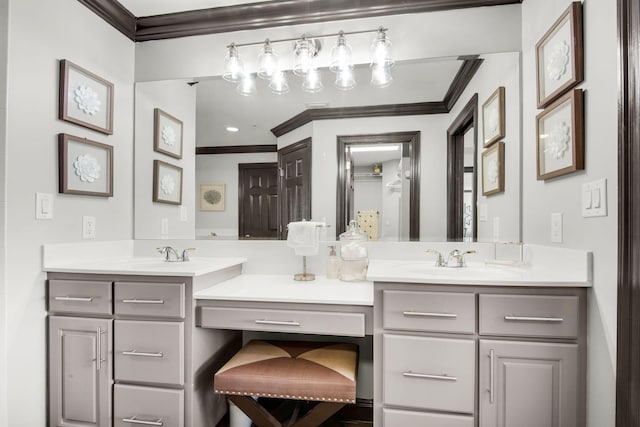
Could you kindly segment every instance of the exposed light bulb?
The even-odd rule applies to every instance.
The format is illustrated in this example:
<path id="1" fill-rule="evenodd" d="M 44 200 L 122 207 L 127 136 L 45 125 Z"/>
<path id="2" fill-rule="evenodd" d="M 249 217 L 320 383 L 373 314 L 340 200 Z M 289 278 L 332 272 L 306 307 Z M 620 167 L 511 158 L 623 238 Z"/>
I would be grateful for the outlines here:
<path id="1" fill-rule="evenodd" d="M 285 73 L 282 71 L 277 71 L 273 76 L 269 84 L 269 86 L 274 94 L 279 94 L 277 95 L 284 94 L 289 92 L 289 86 L 286 77 Z"/>
<path id="2" fill-rule="evenodd" d="M 301 39 L 296 41 L 294 52 L 295 57 L 295 61 L 293 69 L 294 74 L 301 76 L 306 75 L 308 71 L 314 67 L 314 60 L 316 53 L 316 49 L 313 42 L 306 38 Z"/>
<path id="3" fill-rule="evenodd" d="M 343 31 L 340 31 L 336 45 L 333 48 L 331 52 L 331 57 L 330 70 L 334 72 L 348 68 L 353 68 L 351 50 L 350 46 L 346 43 L 346 39 Z"/>
<path id="4" fill-rule="evenodd" d="M 240 58 L 238 53 L 237 48 L 233 42 L 229 47 L 224 61 L 224 70 L 222 76 L 224 80 L 235 83 L 239 81 L 243 72 L 243 64 Z"/>
<path id="5" fill-rule="evenodd" d="M 391 66 L 385 65 L 373 65 L 371 71 L 372 71 L 371 78 L 371 84 L 376 87 L 381 88 L 386 87 L 390 85 L 393 79 L 391 72 Z"/>
<path id="6" fill-rule="evenodd" d="M 258 58 L 258 70 L 257 74 L 260 78 L 268 80 L 272 78 L 279 70 L 278 57 L 273 51 L 270 40 L 266 39 L 263 49 L 261 53 Z"/>
<path id="7" fill-rule="evenodd" d="M 319 70 L 316 68 L 311 68 L 307 73 L 304 78 L 302 85 L 302 89 L 306 92 L 312 93 L 319 92 L 323 87 Z"/>
<path id="8" fill-rule="evenodd" d="M 341 90 L 347 90 L 351 89 L 356 86 L 356 82 L 351 69 L 347 68 L 338 71 L 336 75 L 336 79 L 334 83 L 337 88 Z"/>
<path id="9" fill-rule="evenodd" d="M 257 92 L 255 79 L 253 74 L 249 72 L 244 72 L 237 85 L 236 90 L 240 95 L 247 96 L 253 95 Z"/>
<path id="10" fill-rule="evenodd" d="M 372 58 L 371 63 L 372 66 L 387 66 L 391 67 L 394 63 L 391 53 L 391 49 L 392 45 L 389 39 L 386 35 L 386 30 L 380 27 L 374 40 L 371 47 Z"/>

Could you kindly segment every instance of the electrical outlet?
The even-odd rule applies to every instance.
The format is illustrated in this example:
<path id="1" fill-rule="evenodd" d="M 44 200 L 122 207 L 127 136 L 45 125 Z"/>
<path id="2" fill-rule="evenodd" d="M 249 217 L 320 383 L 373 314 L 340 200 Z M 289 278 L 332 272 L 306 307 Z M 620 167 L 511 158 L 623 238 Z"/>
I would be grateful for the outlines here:
<path id="1" fill-rule="evenodd" d="M 563 243 L 563 213 L 551 213 L 551 243 Z"/>
<path id="2" fill-rule="evenodd" d="M 500 217 L 494 217 L 493 220 L 493 241 L 496 242 L 500 241 Z"/>
<path id="3" fill-rule="evenodd" d="M 82 237 L 85 239 L 96 238 L 96 218 L 92 216 L 83 216 L 83 222 Z"/>
<path id="4" fill-rule="evenodd" d="M 183 205 L 181 205 L 180 208 L 180 221 L 182 222 L 186 222 L 188 219 L 188 214 L 187 207 Z"/>

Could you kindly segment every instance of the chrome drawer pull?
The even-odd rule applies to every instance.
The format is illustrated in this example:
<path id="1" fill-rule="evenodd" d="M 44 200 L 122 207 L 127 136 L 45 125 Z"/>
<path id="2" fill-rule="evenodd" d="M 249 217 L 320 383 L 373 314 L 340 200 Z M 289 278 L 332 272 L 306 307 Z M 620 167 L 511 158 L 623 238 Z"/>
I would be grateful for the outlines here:
<path id="1" fill-rule="evenodd" d="M 437 380 L 446 381 L 454 381 L 452 382 L 458 381 L 456 377 L 449 376 L 445 374 L 446 375 L 438 375 L 424 374 L 408 372 L 404 372 L 402 376 L 413 378 L 417 378 Z"/>
<path id="2" fill-rule="evenodd" d="M 144 304 L 164 304 L 164 300 L 160 299 L 155 300 L 145 299 L 139 299 L 133 298 L 135 299 L 126 299 L 122 300 L 123 303 Z"/>
<path id="3" fill-rule="evenodd" d="M 160 418 L 155 421 L 149 421 L 139 420 L 138 421 L 137 416 L 133 416 L 129 418 L 123 418 L 122 421 L 123 422 L 134 424 L 148 425 L 155 426 L 162 426 L 164 425 L 163 420 L 164 419 Z"/>
<path id="4" fill-rule="evenodd" d="M 495 351 L 492 349 L 490 349 L 489 356 L 489 364 L 490 362 L 489 373 L 490 378 L 489 387 L 489 398 L 490 404 L 493 404 L 495 400 L 495 374 L 494 370 L 495 358 Z"/>
<path id="5" fill-rule="evenodd" d="M 264 325 L 269 325 L 290 326 L 300 326 L 300 323 L 295 321 L 283 321 L 263 320 L 255 320 L 256 325 L 257 324 Z"/>
<path id="6" fill-rule="evenodd" d="M 96 370 L 99 371 L 101 370 L 101 364 L 107 360 L 102 358 L 102 350 L 101 335 L 107 331 L 102 331 L 102 330 L 99 326 L 96 331 Z"/>
<path id="7" fill-rule="evenodd" d="M 164 356 L 162 352 L 156 352 L 152 353 L 148 352 L 139 352 L 135 350 L 130 350 L 132 351 L 123 351 L 122 354 L 125 355 L 131 356 L 148 357 L 160 357 L 160 358 Z"/>
<path id="8" fill-rule="evenodd" d="M 53 298 L 58 301 L 65 301 L 86 302 L 91 302 L 93 301 L 93 297 L 81 297 L 61 296 L 57 296 Z"/>
<path id="9" fill-rule="evenodd" d="M 403 313 L 404 316 L 431 317 L 436 318 L 444 318 L 453 319 L 457 318 L 457 314 L 447 313 L 427 312 L 405 311 Z"/>
<path id="10" fill-rule="evenodd" d="M 505 321 L 519 321 L 538 322 L 542 322 L 559 323 L 564 321 L 564 318 L 552 317 L 537 317 L 519 316 L 515 316 L 505 315 L 504 318 Z"/>

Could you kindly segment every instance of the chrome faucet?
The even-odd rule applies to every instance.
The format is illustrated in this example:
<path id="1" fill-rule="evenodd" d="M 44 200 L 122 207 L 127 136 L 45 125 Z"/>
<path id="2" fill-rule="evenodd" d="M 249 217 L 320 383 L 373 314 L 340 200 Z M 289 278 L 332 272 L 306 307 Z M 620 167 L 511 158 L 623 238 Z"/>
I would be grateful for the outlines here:
<path id="1" fill-rule="evenodd" d="M 435 266 L 438 267 L 442 267 L 446 266 L 444 259 L 441 253 L 438 251 L 432 249 L 428 249 L 424 252 L 429 255 L 435 255 L 436 257 Z"/>
<path id="2" fill-rule="evenodd" d="M 189 261 L 188 251 L 192 251 L 196 248 L 187 248 L 183 250 L 182 255 L 178 254 L 177 250 L 170 246 L 166 246 L 162 247 L 157 247 L 158 252 L 163 255 L 166 262 L 184 262 Z"/>
<path id="3" fill-rule="evenodd" d="M 458 268 L 466 266 L 466 262 L 464 256 L 468 254 L 475 254 L 476 252 L 475 250 L 467 251 L 461 251 L 455 248 L 448 256 L 446 263 L 446 267 Z"/>

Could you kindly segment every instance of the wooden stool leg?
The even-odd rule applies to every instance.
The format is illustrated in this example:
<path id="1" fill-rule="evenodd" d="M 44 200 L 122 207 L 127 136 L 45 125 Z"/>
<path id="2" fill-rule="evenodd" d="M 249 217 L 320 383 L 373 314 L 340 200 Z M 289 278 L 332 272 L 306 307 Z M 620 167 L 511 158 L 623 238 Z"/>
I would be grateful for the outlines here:
<path id="1" fill-rule="evenodd" d="M 228 400 L 235 404 L 240 409 L 259 427 L 282 427 L 282 424 L 277 420 L 264 408 L 252 398 L 250 396 L 234 395 L 227 395 Z"/>
<path id="2" fill-rule="evenodd" d="M 345 403 L 325 402 L 320 402 L 295 423 L 292 427 L 317 427 L 328 418 L 345 406 Z"/>

